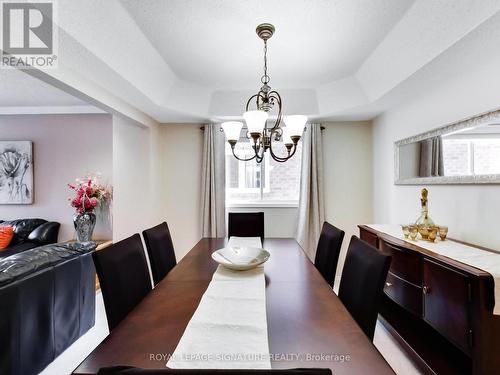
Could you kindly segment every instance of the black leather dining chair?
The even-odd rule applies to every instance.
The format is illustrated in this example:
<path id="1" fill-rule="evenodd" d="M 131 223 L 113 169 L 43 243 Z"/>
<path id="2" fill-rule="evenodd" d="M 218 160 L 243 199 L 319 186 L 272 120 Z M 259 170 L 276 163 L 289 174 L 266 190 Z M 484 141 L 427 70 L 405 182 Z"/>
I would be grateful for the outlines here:
<path id="1" fill-rule="evenodd" d="M 378 249 L 352 235 L 343 269 L 338 296 L 352 316 L 368 337 L 373 340 L 374 333 L 378 314 L 380 301 L 391 261 L 391 256 L 383 254 Z"/>
<path id="2" fill-rule="evenodd" d="M 242 213 L 228 212 L 228 237 L 234 236 L 243 237 L 260 237 L 262 242 L 264 241 L 264 212 L 248 212 Z"/>
<path id="3" fill-rule="evenodd" d="M 139 234 L 134 235 L 92 254 L 96 270 L 100 282 L 109 329 L 111 332 L 127 315 L 152 289 L 151 283 L 141 239 Z"/>
<path id="4" fill-rule="evenodd" d="M 147 251 L 150 263 L 154 284 L 158 284 L 176 264 L 176 259 L 173 245 L 169 229 L 167 223 L 165 222 L 149 229 L 143 231 L 143 236 Z"/>
<path id="5" fill-rule="evenodd" d="M 332 373 L 330 369 L 309 368 L 285 369 L 202 369 L 144 369 L 127 366 L 112 366 L 114 367 L 101 368 L 96 375 L 220 375 L 228 375 L 232 374 L 241 375 L 331 375 Z"/>
<path id="6" fill-rule="evenodd" d="M 334 283 L 339 256 L 345 232 L 325 221 L 323 224 L 317 247 L 314 264 L 317 269 L 332 288 Z"/>

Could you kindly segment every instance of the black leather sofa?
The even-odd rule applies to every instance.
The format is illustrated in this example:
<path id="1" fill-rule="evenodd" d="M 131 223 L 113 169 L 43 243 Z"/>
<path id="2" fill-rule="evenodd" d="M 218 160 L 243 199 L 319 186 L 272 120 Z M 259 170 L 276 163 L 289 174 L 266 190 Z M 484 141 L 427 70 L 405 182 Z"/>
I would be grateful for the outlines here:
<path id="1" fill-rule="evenodd" d="M 57 242 L 60 224 L 56 222 L 48 222 L 47 220 L 39 219 L 18 219 L 7 221 L 0 220 L 0 226 L 12 226 L 14 231 L 14 236 L 8 247 L 0 252 L 0 259 L 40 246 Z"/>
<path id="2" fill-rule="evenodd" d="M 23 375 L 37 374 L 77 339 L 90 329 L 95 323 L 95 271 L 91 255 L 95 248 L 95 243 L 79 244 L 75 243 L 46 245 L 11 256 L 0 261 L 0 374 Z"/>

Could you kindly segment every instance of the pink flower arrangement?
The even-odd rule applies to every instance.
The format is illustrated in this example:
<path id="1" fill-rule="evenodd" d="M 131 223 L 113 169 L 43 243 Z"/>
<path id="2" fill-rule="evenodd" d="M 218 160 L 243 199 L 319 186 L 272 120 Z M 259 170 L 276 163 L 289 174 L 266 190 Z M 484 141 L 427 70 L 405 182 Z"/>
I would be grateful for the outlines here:
<path id="1" fill-rule="evenodd" d="M 70 205 L 75 208 L 78 214 L 91 213 L 96 209 L 103 209 L 108 208 L 112 198 L 112 188 L 99 182 L 98 176 L 92 175 L 85 177 L 76 179 L 76 184 L 68 184 L 68 187 L 76 193 L 75 198 L 69 198 Z"/>

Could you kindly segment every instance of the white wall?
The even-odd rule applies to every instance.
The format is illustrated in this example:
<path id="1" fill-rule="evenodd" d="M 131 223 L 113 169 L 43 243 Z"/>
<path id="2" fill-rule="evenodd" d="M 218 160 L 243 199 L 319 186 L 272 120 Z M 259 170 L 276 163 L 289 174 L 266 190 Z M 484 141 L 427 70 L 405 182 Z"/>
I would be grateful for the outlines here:
<path id="1" fill-rule="evenodd" d="M 200 201 L 201 187 L 203 132 L 200 124 L 166 124 L 161 126 L 162 154 L 164 181 L 159 194 L 164 197 L 164 218 L 168 223 L 171 233 L 177 258 L 179 260 L 198 242 L 201 237 Z"/>
<path id="2" fill-rule="evenodd" d="M 349 242 L 352 235 L 360 235 L 357 225 L 372 222 L 373 218 L 372 183 L 373 179 L 372 170 L 372 127 L 371 122 L 340 122 L 336 123 L 324 123 L 325 130 L 323 132 L 324 165 L 325 205 L 325 219 L 333 225 L 345 231 L 345 235 L 338 267 L 337 276 L 340 276 Z"/>
<path id="3" fill-rule="evenodd" d="M 478 57 L 475 65 L 463 70 L 462 73 L 444 81 L 437 80 L 436 84 L 422 96 L 407 102 L 377 118 L 374 122 L 374 137 L 373 141 L 374 155 L 373 163 L 374 175 L 374 221 L 381 223 L 407 223 L 417 219 L 420 209 L 419 192 L 422 186 L 394 186 L 393 181 L 393 142 L 471 116 L 500 107 L 500 75 L 497 70 L 500 65 L 500 57 L 493 58 L 490 56 L 483 59 Z M 448 225 L 450 237 L 493 248 L 500 249 L 500 232 L 498 228 L 500 221 L 500 185 L 483 186 L 473 185 L 448 185 L 444 186 L 428 185 L 430 216 L 438 223 Z"/>
<path id="4" fill-rule="evenodd" d="M 115 242 L 155 225 L 164 220 L 163 213 L 165 191 L 162 187 L 163 179 L 162 171 L 161 140 L 159 127 L 154 125 L 150 127 L 141 127 L 130 121 L 117 116 L 113 116 L 113 174 L 114 190 L 113 213 L 113 238 Z"/>
<path id="5" fill-rule="evenodd" d="M 61 222 L 59 241 L 66 241 L 74 238 L 74 229 L 72 221 L 74 209 L 69 206 L 68 198 L 73 195 L 66 184 L 74 182 L 75 178 L 80 177 L 90 172 L 101 172 L 104 180 L 112 184 L 112 125 L 111 116 L 107 115 L 87 114 L 77 114 L 73 115 L 12 115 L 0 116 L 0 140 L 28 140 L 33 141 L 34 154 L 34 205 L 0 205 L 0 219 L 33 218 L 39 217 L 47 220 Z M 111 225 L 107 223 L 97 223 L 94 235 L 96 239 L 111 239 Z"/>

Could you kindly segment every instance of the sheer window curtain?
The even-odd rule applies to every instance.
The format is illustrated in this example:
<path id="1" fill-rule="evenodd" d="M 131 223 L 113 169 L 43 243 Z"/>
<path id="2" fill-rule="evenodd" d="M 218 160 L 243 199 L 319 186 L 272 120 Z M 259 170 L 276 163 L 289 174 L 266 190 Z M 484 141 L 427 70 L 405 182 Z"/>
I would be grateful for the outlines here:
<path id="1" fill-rule="evenodd" d="M 202 166 L 201 214 L 202 222 L 202 237 L 225 237 L 225 141 L 223 132 L 220 132 L 220 124 L 206 124 L 204 128 L 203 157 Z"/>
<path id="2" fill-rule="evenodd" d="M 302 164 L 300 190 L 300 197 L 298 211 L 298 215 L 297 240 L 308 256 L 313 262 L 314 260 L 316 249 L 325 215 L 324 208 L 323 158 L 322 135 L 321 124 L 307 124 L 302 140 Z"/>

